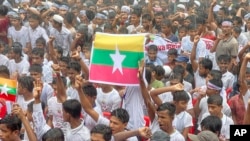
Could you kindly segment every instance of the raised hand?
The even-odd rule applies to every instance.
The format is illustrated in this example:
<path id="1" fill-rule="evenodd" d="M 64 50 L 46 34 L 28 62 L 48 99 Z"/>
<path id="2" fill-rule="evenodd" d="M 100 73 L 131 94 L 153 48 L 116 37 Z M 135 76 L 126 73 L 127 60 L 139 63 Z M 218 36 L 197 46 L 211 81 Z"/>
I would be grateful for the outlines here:
<path id="1" fill-rule="evenodd" d="M 179 83 L 171 86 L 173 92 L 174 91 L 180 91 L 184 90 L 184 88 L 183 84 Z"/>
<path id="2" fill-rule="evenodd" d="M 138 78 L 142 79 L 143 75 L 144 66 L 145 62 L 143 58 L 142 60 L 138 61 L 138 67 L 139 65 L 138 72 Z"/>
<path id="3" fill-rule="evenodd" d="M 198 35 L 197 34 L 194 38 L 194 44 L 197 45 L 200 39 L 200 36 Z"/>
<path id="4" fill-rule="evenodd" d="M 21 119 L 25 118 L 25 115 L 21 107 L 16 103 L 14 103 L 12 109 L 11 113 L 17 116 Z"/>
<path id="5" fill-rule="evenodd" d="M 34 84 L 33 96 L 35 99 L 36 100 L 40 100 L 40 96 L 43 88 L 43 84 L 41 80 L 39 79 L 38 79 L 33 82 Z"/>
<path id="6" fill-rule="evenodd" d="M 86 80 L 81 77 L 83 76 L 79 75 L 76 75 L 75 79 L 75 83 L 74 87 L 79 90 L 81 90 L 83 85 L 86 84 Z"/>
<path id="7" fill-rule="evenodd" d="M 245 56 L 246 59 L 249 60 L 250 60 L 250 53 L 247 53 Z"/>
<path id="8" fill-rule="evenodd" d="M 56 39 L 55 38 L 54 36 L 50 36 L 49 39 L 48 43 L 49 42 L 50 43 L 54 43 L 52 42 Z"/>
<path id="9" fill-rule="evenodd" d="M 80 54 L 77 50 L 75 52 L 74 50 L 71 54 L 71 58 L 77 61 L 79 61 L 81 59 Z"/>
<path id="10" fill-rule="evenodd" d="M 61 70 L 59 65 L 57 64 L 52 64 L 51 68 L 52 68 L 54 72 L 59 73 L 60 73 Z"/>
<path id="11" fill-rule="evenodd" d="M 144 138 L 147 139 L 149 139 L 152 135 L 151 131 L 149 127 L 142 127 L 138 129 L 139 131 L 139 135 Z"/>

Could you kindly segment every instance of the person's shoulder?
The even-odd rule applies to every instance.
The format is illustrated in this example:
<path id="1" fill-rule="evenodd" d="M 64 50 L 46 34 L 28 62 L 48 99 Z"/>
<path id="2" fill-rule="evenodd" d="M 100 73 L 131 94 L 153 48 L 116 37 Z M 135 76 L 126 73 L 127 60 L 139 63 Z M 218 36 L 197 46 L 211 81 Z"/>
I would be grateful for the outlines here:
<path id="1" fill-rule="evenodd" d="M 177 130 L 175 130 L 175 132 L 170 135 L 171 140 L 185 141 L 185 139 L 181 133 Z"/>

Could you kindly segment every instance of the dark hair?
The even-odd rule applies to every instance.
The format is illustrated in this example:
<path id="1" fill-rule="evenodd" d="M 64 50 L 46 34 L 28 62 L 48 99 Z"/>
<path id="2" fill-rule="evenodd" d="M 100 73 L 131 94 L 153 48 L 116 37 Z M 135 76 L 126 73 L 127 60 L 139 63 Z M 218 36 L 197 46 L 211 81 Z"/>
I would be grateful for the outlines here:
<path id="1" fill-rule="evenodd" d="M 88 85 L 85 85 L 82 87 L 84 94 L 89 95 L 87 96 L 93 97 L 97 96 L 97 91 L 95 87 L 91 84 L 86 84 Z"/>
<path id="2" fill-rule="evenodd" d="M 66 140 L 64 138 L 64 134 L 61 128 L 53 128 L 49 129 L 44 135 L 43 133 L 42 140 L 43 141 L 62 141 Z"/>
<path id="3" fill-rule="evenodd" d="M 172 92 L 173 96 L 173 101 L 179 102 L 177 101 L 183 101 L 187 102 L 191 99 L 190 98 L 186 91 L 182 90 L 184 91 L 180 91 Z"/>
<path id="4" fill-rule="evenodd" d="M 142 15 L 142 21 L 144 19 L 148 21 L 152 21 L 152 18 L 150 14 L 146 13 L 147 14 Z"/>
<path id="5" fill-rule="evenodd" d="M 213 64 L 211 60 L 207 58 L 203 58 L 199 63 L 201 65 L 206 69 L 211 70 L 213 66 Z"/>
<path id="6" fill-rule="evenodd" d="M 220 106 L 222 106 L 223 100 L 223 98 L 219 95 L 221 94 L 216 94 L 209 96 L 207 100 L 207 103 L 210 104 L 214 104 Z"/>
<path id="7" fill-rule="evenodd" d="M 8 67 L 4 65 L 0 65 L 0 74 L 5 74 L 9 76 L 10 76 L 10 73 L 8 68 L 6 68 Z"/>
<path id="8" fill-rule="evenodd" d="M 221 79 L 216 79 L 212 78 L 214 79 L 209 80 L 210 83 L 217 86 L 218 87 L 222 88 L 223 87 L 223 83 Z"/>
<path id="9" fill-rule="evenodd" d="M 40 24 L 41 20 L 40 16 L 35 14 L 31 14 L 31 16 L 30 14 L 28 18 L 30 19 L 37 20 Z"/>
<path id="10" fill-rule="evenodd" d="M 27 106 L 27 111 L 30 111 L 28 112 L 33 113 L 33 109 L 34 101 L 31 101 Z M 41 104 L 43 112 L 44 112 L 46 106 L 44 102 L 41 102 Z"/>
<path id="11" fill-rule="evenodd" d="M 91 134 L 95 133 L 104 135 L 103 136 L 103 139 L 106 141 L 110 141 L 112 136 L 112 131 L 110 127 L 106 125 L 102 124 L 98 124 L 92 128 L 90 132 Z"/>
<path id="12" fill-rule="evenodd" d="M 0 15 L 5 16 L 7 15 L 8 11 L 8 7 L 4 5 L 0 5 Z"/>
<path id="13" fill-rule="evenodd" d="M 61 77 L 62 81 L 65 87 L 67 86 L 67 81 L 66 77 L 62 76 Z M 57 77 L 53 77 L 52 84 L 56 84 L 57 82 Z"/>
<path id="14" fill-rule="evenodd" d="M 214 78 L 212 79 L 221 79 L 222 77 L 222 72 L 218 70 L 212 70 L 208 73 Z"/>
<path id="15" fill-rule="evenodd" d="M 43 70 L 41 65 L 37 64 L 32 64 L 29 69 L 29 72 L 35 72 L 42 73 Z"/>
<path id="16" fill-rule="evenodd" d="M 184 76 L 185 70 L 185 68 L 181 65 L 175 65 L 172 71 L 176 73 L 180 73 L 181 74 Z"/>
<path id="17" fill-rule="evenodd" d="M 147 81 L 148 84 L 150 84 L 152 79 L 152 70 L 149 68 L 145 68 L 145 77 Z"/>
<path id="18" fill-rule="evenodd" d="M 221 55 L 218 57 L 218 62 L 225 61 L 223 62 L 228 62 L 228 64 L 231 60 L 231 57 L 229 55 L 225 54 Z"/>
<path id="19" fill-rule="evenodd" d="M 111 116 L 113 116 L 117 118 L 123 123 L 128 123 L 129 119 L 129 115 L 127 111 L 127 110 L 120 108 L 118 108 L 116 109 L 111 112 Z"/>
<path id="20" fill-rule="evenodd" d="M 196 19 L 196 24 L 198 25 L 199 24 L 203 25 L 207 22 L 206 21 L 204 17 L 199 17 L 199 15 Z"/>
<path id="21" fill-rule="evenodd" d="M 43 48 L 38 48 L 36 47 L 32 49 L 32 54 L 37 55 L 42 58 L 44 57 L 44 54 L 45 52 Z"/>
<path id="22" fill-rule="evenodd" d="M 29 92 L 32 92 L 34 87 L 34 82 L 33 84 L 34 79 L 30 76 L 22 76 L 18 78 L 18 84 L 22 86 L 22 87 L 27 89 Z"/>
<path id="23" fill-rule="evenodd" d="M 180 82 L 178 83 L 183 83 L 183 74 L 177 73 L 173 72 L 175 73 L 171 73 L 169 77 L 169 81 L 173 80 L 177 80 Z"/>
<path id="24" fill-rule="evenodd" d="M 222 126 L 222 122 L 220 118 L 216 116 L 208 115 L 210 116 L 208 116 L 202 120 L 200 124 L 202 129 L 203 128 L 206 130 L 208 130 L 215 133 L 216 134 L 220 135 L 220 133 Z"/>
<path id="25" fill-rule="evenodd" d="M 5 124 L 8 129 L 12 131 L 18 130 L 19 131 L 20 131 L 22 126 L 22 122 L 16 115 L 8 114 L 6 115 L 5 116 L 5 117 L 0 120 L 0 124 Z"/>
<path id="26" fill-rule="evenodd" d="M 162 65 L 157 65 L 155 68 L 155 74 L 158 76 L 164 76 L 165 72 L 165 71 Z"/>
<path id="27" fill-rule="evenodd" d="M 13 52 L 14 53 L 19 55 L 22 56 L 22 45 L 18 42 L 14 42 L 12 48 L 11 49 Z M 14 43 L 15 43 L 15 44 L 14 45 Z M 21 45 L 18 45 L 19 44 Z"/>
<path id="28" fill-rule="evenodd" d="M 174 48 L 172 48 L 168 50 L 167 54 L 169 55 L 173 55 L 177 56 L 178 55 L 178 51 Z"/>
<path id="29" fill-rule="evenodd" d="M 196 30 L 197 29 L 197 25 L 195 24 L 190 24 L 190 26 L 189 24 L 187 28 L 189 32 L 191 30 Z"/>
<path id="30" fill-rule="evenodd" d="M 235 18 L 234 16 L 232 20 L 235 21 L 237 21 L 238 25 L 239 23 L 241 27 L 243 25 L 242 18 L 237 16 L 235 16 Z M 238 26 L 235 27 L 239 27 L 238 31 L 240 28 L 240 30 L 242 29 Z"/>
<path id="31" fill-rule="evenodd" d="M 68 113 L 74 118 L 80 118 L 81 114 L 81 110 L 82 110 L 81 104 L 78 100 L 74 99 L 68 99 L 70 100 L 65 100 L 67 101 L 63 102 L 63 107 L 64 111 Z"/>
<path id="32" fill-rule="evenodd" d="M 68 67 L 67 65 L 68 69 L 72 69 L 78 72 L 79 74 L 81 71 L 81 67 L 79 63 L 75 61 L 71 61 L 68 65 Z"/>
<path id="33" fill-rule="evenodd" d="M 56 49 L 57 53 L 61 55 L 62 57 L 63 55 L 63 48 L 59 46 L 53 48 Z"/>
<path id="34" fill-rule="evenodd" d="M 149 45 L 148 50 L 148 51 L 152 50 L 157 52 L 158 50 L 157 46 L 152 44 L 153 45 Z"/>
<path id="35" fill-rule="evenodd" d="M 241 27 L 235 26 L 233 29 L 234 32 L 238 34 L 240 34 L 242 31 Z"/>
<path id="36" fill-rule="evenodd" d="M 229 11 L 228 8 L 225 7 L 221 7 L 219 10 L 223 11 L 225 15 L 229 15 Z"/>
<path id="37" fill-rule="evenodd" d="M 159 106 L 157 109 L 157 111 L 163 111 L 167 110 L 169 112 L 167 112 L 169 116 L 170 116 L 174 117 L 176 109 L 175 105 L 173 103 L 169 102 L 164 102 L 166 103 L 163 103 L 160 105 Z"/>
<path id="38" fill-rule="evenodd" d="M 105 23 L 104 28 L 104 30 L 112 30 L 113 32 L 113 28 L 112 24 L 108 23 Z"/>
<path id="39" fill-rule="evenodd" d="M 65 63 L 65 64 L 69 64 L 70 60 L 70 58 L 65 56 L 62 56 L 59 61 L 61 61 Z"/>
<path id="40" fill-rule="evenodd" d="M 46 46 L 46 40 L 42 37 L 40 37 L 36 39 L 36 44 L 39 43 L 40 43 L 44 46 Z"/>
<path id="41" fill-rule="evenodd" d="M 64 15 L 66 16 L 64 17 L 67 22 L 67 23 L 72 24 L 73 24 L 73 22 L 75 18 L 75 17 L 74 13 L 70 12 L 68 12 Z"/>
<path id="42" fill-rule="evenodd" d="M 187 32 L 187 27 L 183 26 L 180 26 L 178 29 L 178 31 L 185 30 L 183 31 Z"/>
<path id="43" fill-rule="evenodd" d="M 128 29 L 125 27 L 120 27 L 122 28 L 118 28 L 120 29 L 118 30 L 120 34 L 128 34 Z"/>
<path id="44" fill-rule="evenodd" d="M 165 19 L 163 20 L 161 25 L 167 26 L 168 28 L 172 28 L 172 24 L 171 20 L 167 19 Z"/>

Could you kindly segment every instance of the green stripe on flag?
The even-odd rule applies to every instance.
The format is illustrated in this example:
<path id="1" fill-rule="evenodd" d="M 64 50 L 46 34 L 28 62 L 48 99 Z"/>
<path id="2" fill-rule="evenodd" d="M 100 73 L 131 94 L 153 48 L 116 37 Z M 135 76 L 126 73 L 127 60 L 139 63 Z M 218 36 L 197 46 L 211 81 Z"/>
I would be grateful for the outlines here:
<path id="1" fill-rule="evenodd" d="M 110 56 L 110 54 L 115 54 L 115 50 L 110 50 L 94 49 L 92 56 L 92 64 L 97 64 L 102 65 L 113 66 L 114 63 Z M 121 51 L 121 50 L 119 51 L 121 55 L 127 55 L 122 63 L 122 67 L 129 68 L 138 68 L 138 60 L 142 60 L 140 59 L 144 58 L 144 52 L 137 52 Z"/>
<path id="2" fill-rule="evenodd" d="M 8 87 L 6 87 L 10 90 L 7 91 L 8 94 L 15 95 L 17 94 L 17 89 L 16 88 Z M 0 84 L 0 91 L 1 91 L 1 87 L 4 87 L 4 85 Z M 0 93 L 1 93 L 2 92 L 0 92 Z"/>

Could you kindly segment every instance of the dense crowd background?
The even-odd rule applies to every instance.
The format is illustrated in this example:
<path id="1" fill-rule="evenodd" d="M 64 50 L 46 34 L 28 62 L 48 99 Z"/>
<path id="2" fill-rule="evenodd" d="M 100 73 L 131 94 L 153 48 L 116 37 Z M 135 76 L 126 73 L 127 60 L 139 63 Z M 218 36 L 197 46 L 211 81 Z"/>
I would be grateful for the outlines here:
<path id="1" fill-rule="evenodd" d="M 60 0 L 56 1 L 24 0 L 0 0 L 0 77 L 17 80 L 18 85 L 16 103 L 1 99 L 0 141 L 36 140 L 49 141 L 103 141 L 118 140 L 139 141 L 143 140 L 160 141 L 230 141 L 230 125 L 250 124 L 250 63 L 250 52 L 250 12 L 249 1 L 243 0 L 153 0 Z M 138 72 L 139 86 L 120 86 L 89 82 L 89 67 L 91 55 L 92 43 L 97 32 L 101 32 L 113 34 L 131 34 L 148 33 L 146 45 L 145 59 L 139 63 Z"/>

